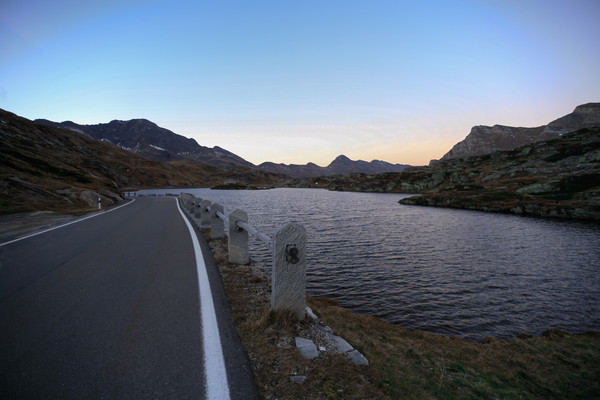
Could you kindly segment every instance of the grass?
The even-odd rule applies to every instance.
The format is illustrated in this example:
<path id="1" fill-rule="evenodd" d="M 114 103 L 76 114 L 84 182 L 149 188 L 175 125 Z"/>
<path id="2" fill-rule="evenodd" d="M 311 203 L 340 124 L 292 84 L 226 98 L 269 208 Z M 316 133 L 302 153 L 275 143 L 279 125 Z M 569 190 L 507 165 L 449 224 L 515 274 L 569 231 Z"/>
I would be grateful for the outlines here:
<path id="1" fill-rule="evenodd" d="M 600 333 L 592 333 L 570 335 L 563 332 L 549 331 L 540 337 L 534 336 L 525 336 L 508 341 L 490 338 L 481 343 L 475 343 L 460 339 L 440 336 L 418 331 L 410 331 L 370 316 L 354 314 L 325 299 L 311 299 L 310 304 L 331 327 L 361 351 L 370 361 L 370 374 L 390 398 L 488 399 L 492 398 L 513 399 L 587 399 L 600 398 Z"/>
<path id="2" fill-rule="evenodd" d="M 261 398 L 302 399 L 600 399 L 600 333 L 569 334 L 559 331 L 547 331 L 541 336 L 523 335 L 510 341 L 487 337 L 480 343 L 405 329 L 372 316 L 353 313 L 341 307 L 332 299 L 307 297 L 308 304 L 324 323 L 331 327 L 336 335 L 342 336 L 369 360 L 369 367 L 358 367 L 339 355 L 324 354 L 313 360 L 302 359 L 293 344 L 293 338 L 308 329 L 309 321 L 298 322 L 287 313 L 272 313 L 269 309 L 270 288 L 269 276 L 254 266 L 236 266 L 227 263 L 226 241 L 220 240 L 208 240 L 223 278 L 237 329 L 251 362 Z M 294 383 L 289 378 L 294 375 L 303 375 L 307 377 L 303 384 Z"/>

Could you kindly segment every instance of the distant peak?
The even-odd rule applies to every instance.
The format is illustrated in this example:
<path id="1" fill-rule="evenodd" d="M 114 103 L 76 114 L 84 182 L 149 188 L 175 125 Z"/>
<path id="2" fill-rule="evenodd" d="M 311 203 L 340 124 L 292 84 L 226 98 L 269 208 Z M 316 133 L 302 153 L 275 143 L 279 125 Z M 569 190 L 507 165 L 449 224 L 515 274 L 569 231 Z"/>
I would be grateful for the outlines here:
<path id="1" fill-rule="evenodd" d="M 354 162 L 346 156 L 344 155 L 340 155 L 334 159 L 329 165 L 331 168 L 331 166 L 335 166 L 339 167 L 352 164 Z"/>

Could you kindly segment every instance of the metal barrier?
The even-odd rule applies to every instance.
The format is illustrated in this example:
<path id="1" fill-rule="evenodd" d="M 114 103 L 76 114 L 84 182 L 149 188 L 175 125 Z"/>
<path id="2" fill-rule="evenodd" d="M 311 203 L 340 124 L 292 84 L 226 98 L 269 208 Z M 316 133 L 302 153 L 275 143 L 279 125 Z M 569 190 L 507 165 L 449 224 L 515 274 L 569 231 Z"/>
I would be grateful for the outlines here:
<path id="1" fill-rule="evenodd" d="M 223 238 L 228 235 L 228 244 L 229 262 L 235 264 L 248 264 L 250 260 L 248 248 L 249 236 L 252 236 L 266 243 L 272 251 L 272 280 L 271 309 L 276 310 L 290 310 L 300 319 L 304 319 L 306 306 L 306 230 L 302 225 L 289 222 L 282 225 L 270 236 L 263 233 L 248 223 L 248 214 L 242 210 L 236 209 L 228 215 L 225 214 L 223 206 L 194 196 L 187 193 L 181 193 L 180 198 L 183 208 L 197 226 L 201 229 L 210 229 L 211 238 Z"/>

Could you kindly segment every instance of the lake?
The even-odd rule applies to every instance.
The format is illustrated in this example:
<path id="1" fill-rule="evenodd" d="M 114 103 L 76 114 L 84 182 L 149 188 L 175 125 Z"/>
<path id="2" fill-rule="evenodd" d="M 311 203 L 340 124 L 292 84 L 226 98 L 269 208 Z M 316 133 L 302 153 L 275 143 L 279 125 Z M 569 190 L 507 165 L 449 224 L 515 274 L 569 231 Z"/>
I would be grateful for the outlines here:
<path id="1" fill-rule="evenodd" d="M 205 189 L 186 189 L 185 192 L 224 205 L 226 215 L 238 207 L 248 213 L 249 223 L 271 236 L 276 228 L 288 221 L 304 224 L 307 231 L 307 292 L 313 296 L 333 298 L 343 306 L 357 312 L 375 315 L 402 327 L 478 341 L 487 336 L 510 338 L 522 333 L 539 334 L 550 327 L 574 333 L 600 329 L 600 225 L 580 222 L 558 221 L 472 211 L 400 205 L 398 200 L 409 195 L 338 192 L 315 189 L 278 189 L 259 191 L 225 191 Z M 250 257 L 266 266 L 270 265 L 270 253 L 265 244 L 251 239 Z M 179 189 L 138 192 L 159 194 L 172 193 L 179 194 Z"/>

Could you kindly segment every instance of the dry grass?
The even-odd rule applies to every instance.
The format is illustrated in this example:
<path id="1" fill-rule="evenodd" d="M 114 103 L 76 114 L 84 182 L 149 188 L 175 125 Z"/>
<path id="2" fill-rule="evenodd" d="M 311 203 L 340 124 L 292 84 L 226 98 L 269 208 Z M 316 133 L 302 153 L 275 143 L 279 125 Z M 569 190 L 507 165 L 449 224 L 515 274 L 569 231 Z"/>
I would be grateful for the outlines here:
<path id="1" fill-rule="evenodd" d="M 276 314 L 269 311 L 270 282 L 268 274 L 253 266 L 236 266 L 226 263 L 226 241 L 211 239 L 210 244 L 222 274 L 238 332 L 250 357 L 261 398 L 270 399 L 465 399 L 600 399 L 600 333 L 570 335 L 559 331 L 549 331 L 540 337 L 525 336 L 509 341 L 489 338 L 480 343 L 404 329 L 372 316 L 355 314 L 340 307 L 334 300 L 308 297 L 308 303 L 318 317 L 367 357 L 370 363 L 369 367 L 357 367 L 341 356 L 326 353 L 313 360 L 304 360 L 294 346 L 294 336 L 301 336 L 308 328 L 308 321 L 298 322 L 285 313 Z M 291 381 L 290 377 L 295 375 L 307 376 L 306 382 L 299 384 Z"/>
<path id="2" fill-rule="evenodd" d="M 478 343 L 416 331 L 411 331 L 389 324 L 375 317 L 354 314 L 337 306 L 333 301 L 325 299 L 312 299 L 310 303 L 330 326 L 361 351 L 370 361 L 369 373 L 387 395 L 393 398 L 488 399 L 494 398 L 509 399 L 587 399 L 600 398 L 600 333 L 571 335 L 557 331 L 547 331 L 542 337 L 526 336 L 508 341 L 490 338 Z"/>

